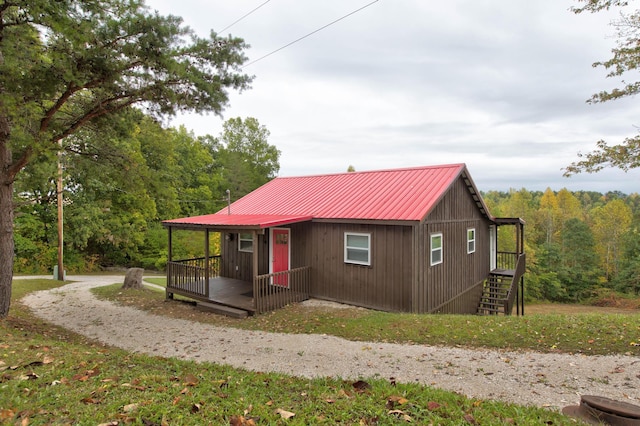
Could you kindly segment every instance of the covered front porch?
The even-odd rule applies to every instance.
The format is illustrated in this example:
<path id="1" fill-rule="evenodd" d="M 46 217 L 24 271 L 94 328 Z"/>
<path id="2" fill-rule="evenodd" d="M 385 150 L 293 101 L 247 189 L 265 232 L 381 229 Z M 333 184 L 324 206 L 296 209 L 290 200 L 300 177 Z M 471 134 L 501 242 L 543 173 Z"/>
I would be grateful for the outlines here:
<path id="1" fill-rule="evenodd" d="M 168 230 L 169 241 L 166 296 L 169 300 L 176 294 L 193 299 L 207 306 L 214 305 L 245 311 L 250 315 L 258 314 L 278 309 L 292 303 L 304 301 L 310 297 L 310 268 L 306 266 L 292 268 L 290 262 L 289 233 L 285 238 L 280 234 L 284 225 L 310 219 L 305 217 L 236 215 L 221 215 L 217 214 L 162 222 Z M 175 230 L 199 231 L 203 234 L 204 256 L 190 259 L 173 259 L 173 234 Z M 221 253 L 211 253 L 211 238 L 218 238 Z M 280 262 L 279 256 L 286 257 L 286 262 Z M 272 242 L 280 244 L 277 249 L 272 246 Z"/>

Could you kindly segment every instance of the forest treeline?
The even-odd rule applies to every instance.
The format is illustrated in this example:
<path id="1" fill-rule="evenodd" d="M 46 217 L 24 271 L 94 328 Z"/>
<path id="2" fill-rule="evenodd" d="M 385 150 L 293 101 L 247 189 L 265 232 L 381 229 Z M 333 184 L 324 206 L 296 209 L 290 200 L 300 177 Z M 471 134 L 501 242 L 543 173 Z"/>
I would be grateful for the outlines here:
<path id="1" fill-rule="evenodd" d="M 506 192 L 490 191 L 483 194 L 490 211 L 495 217 L 519 217 L 525 220 L 525 249 L 527 256 L 527 273 L 525 279 L 525 295 L 527 299 L 546 300 L 560 302 L 577 302 L 613 291 L 636 295 L 640 294 L 640 196 L 636 193 L 629 195 L 613 190 L 604 194 L 597 192 L 560 190 L 530 191 L 525 188 Z M 499 236 L 499 244 L 504 249 L 508 249 L 511 236 Z"/>
<path id="2" fill-rule="evenodd" d="M 163 271 L 167 258 L 167 232 L 161 225 L 162 220 L 217 212 L 226 206 L 228 189 L 234 201 L 276 176 L 279 170 L 279 151 L 268 143 L 269 131 L 254 118 L 234 118 L 225 122 L 220 135 L 199 137 L 184 128 L 166 128 L 150 117 L 133 109 L 113 117 L 109 131 L 80 133 L 75 139 L 82 149 L 66 149 L 61 159 L 64 169 L 64 241 L 65 267 L 68 272 L 94 271 L 109 267 L 139 267 Z M 483 194 L 490 211 L 495 217 L 520 217 L 526 221 L 525 243 L 528 268 L 525 282 L 527 298 L 563 302 L 584 300 L 604 290 L 640 294 L 640 195 L 561 190 L 532 191 L 524 189 L 507 191 L 489 191 Z M 17 179 L 15 201 L 15 272 L 20 273 L 50 273 L 57 260 L 57 219 L 56 164 L 43 153 L 43 159 L 33 161 Z M 176 258 L 201 255 L 202 239 L 180 232 L 173 251 Z M 508 249 L 513 240 L 510 235 L 500 235 L 500 250 Z"/>
<path id="3" fill-rule="evenodd" d="M 108 131 L 81 133 L 73 143 L 85 145 L 80 149 L 67 148 L 61 158 L 64 169 L 64 266 L 68 273 L 94 271 L 109 267 L 125 267 L 138 266 L 153 270 L 164 270 L 167 258 L 167 232 L 160 222 L 167 219 L 213 213 L 227 206 L 227 189 L 232 202 L 276 176 L 279 170 L 279 151 L 267 142 L 269 131 L 254 118 L 234 118 L 226 121 L 219 136 L 198 137 L 184 128 L 165 128 L 155 120 L 133 109 L 113 117 Z M 56 162 L 49 159 L 50 153 L 44 153 L 25 168 L 15 182 L 15 254 L 14 269 L 16 273 L 50 273 L 57 260 L 57 219 Z M 174 254 L 177 258 L 203 252 L 202 241 L 187 234 L 175 245 Z"/>

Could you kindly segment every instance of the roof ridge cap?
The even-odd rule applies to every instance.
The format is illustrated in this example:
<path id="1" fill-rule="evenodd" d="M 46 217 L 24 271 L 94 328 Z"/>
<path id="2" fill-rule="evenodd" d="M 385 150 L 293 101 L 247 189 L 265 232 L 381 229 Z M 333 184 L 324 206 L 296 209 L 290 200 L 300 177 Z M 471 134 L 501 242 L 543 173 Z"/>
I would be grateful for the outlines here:
<path id="1" fill-rule="evenodd" d="M 394 168 L 348 172 L 321 173 L 309 175 L 287 176 L 279 176 L 275 178 L 280 180 L 285 179 L 292 179 L 313 178 L 335 176 L 340 176 L 361 174 L 380 173 L 391 173 L 404 171 L 419 170 L 433 169 L 456 168 L 462 169 L 466 167 L 466 163 L 451 163 L 449 164 L 421 166 L 409 166 L 401 168 Z"/>

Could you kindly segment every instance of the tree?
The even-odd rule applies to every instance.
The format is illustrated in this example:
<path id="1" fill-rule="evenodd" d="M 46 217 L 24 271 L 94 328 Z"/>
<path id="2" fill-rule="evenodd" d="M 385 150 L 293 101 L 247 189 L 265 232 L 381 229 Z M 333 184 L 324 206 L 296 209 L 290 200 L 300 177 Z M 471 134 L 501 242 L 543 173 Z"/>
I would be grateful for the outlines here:
<path id="1" fill-rule="evenodd" d="M 635 95 L 640 93 L 640 81 L 625 81 L 624 76 L 634 76 L 640 68 L 640 10 L 629 12 L 624 11 L 624 7 L 628 6 L 628 1 L 622 0 L 577 0 L 586 5 L 572 9 L 577 13 L 588 12 L 596 12 L 614 7 L 622 7 L 621 18 L 614 23 L 617 30 L 617 47 L 612 49 L 613 55 L 608 61 L 594 63 L 593 65 L 603 67 L 609 71 L 607 78 L 621 78 L 622 86 L 608 91 L 602 91 L 592 96 L 587 102 L 592 103 L 600 103 Z M 595 173 L 606 167 L 616 167 L 626 171 L 640 166 L 640 134 L 625 139 L 622 143 L 610 145 L 604 140 L 598 141 L 596 150 L 586 154 L 579 153 L 578 156 L 581 160 L 573 163 L 565 168 L 564 176 L 568 176 L 582 172 Z"/>
<path id="2" fill-rule="evenodd" d="M 591 213 L 593 220 L 593 232 L 596 238 L 596 249 L 600 256 L 606 277 L 609 280 L 616 277 L 619 271 L 620 262 L 622 258 L 623 250 L 623 240 L 632 222 L 632 213 L 630 207 L 626 205 L 624 201 L 620 199 L 614 199 L 603 206 L 594 208 Z"/>
<path id="3" fill-rule="evenodd" d="M 233 196 L 237 198 L 243 196 L 274 178 L 280 169 L 279 161 L 280 151 L 274 146 L 268 144 L 269 131 L 254 118 L 250 117 L 243 119 L 238 117 L 227 120 L 223 125 L 223 130 L 219 139 L 222 146 L 221 157 L 225 181 Z"/>
<path id="4" fill-rule="evenodd" d="M 562 232 L 563 248 L 564 250 L 561 257 L 562 263 L 559 275 L 562 281 L 569 299 L 576 302 L 586 296 L 589 289 L 593 288 L 597 283 L 597 255 L 595 249 L 595 240 L 592 232 L 586 223 L 576 218 L 572 218 L 567 220 L 564 224 Z"/>
<path id="5" fill-rule="evenodd" d="M 85 153 L 83 144 L 70 144 L 71 136 L 83 129 L 108 125 L 108 121 L 99 119 L 138 104 L 151 114 L 173 114 L 179 111 L 211 112 L 219 115 L 228 103 L 229 89 L 241 90 L 248 87 L 252 77 L 242 74 L 241 65 L 247 60 L 242 51 L 247 47 L 243 40 L 230 37 L 221 39 L 213 31 L 208 38 L 199 38 L 175 16 L 162 16 L 149 10 L 142 0 L 27 0 L 19 2 L 0 0 L 0 317 L 5 317 L 9 310 L 13 269 L 13 185 L 18 173 L 36 157 L 47 154 L 49 161 L 55 161 L 54 153 L 61 149 Z"/>
<path id="6" fill-rule="evenodd" d="M 538 211 L 538 215 L 540 219 L 538 222 L 540 229 L 545 231 L 545 237 L 544 244 L 550 244 L 555 242 L 555 233 L 558 231 L 560 214 L 559 206 L 557 198 L 554 192 L 549 188 L 547 188 L 540 200 L 540 206 Z"/>
<path id="7" fill-rule="evenodd" d="M 623 292 L 640 295 L 640 216 L 638 216 L 631 225 L 629 230 L 623 238 L 623 259 L 621 263 L 621 269 L 619 275 L 615 278 L 616 289 Z"/>

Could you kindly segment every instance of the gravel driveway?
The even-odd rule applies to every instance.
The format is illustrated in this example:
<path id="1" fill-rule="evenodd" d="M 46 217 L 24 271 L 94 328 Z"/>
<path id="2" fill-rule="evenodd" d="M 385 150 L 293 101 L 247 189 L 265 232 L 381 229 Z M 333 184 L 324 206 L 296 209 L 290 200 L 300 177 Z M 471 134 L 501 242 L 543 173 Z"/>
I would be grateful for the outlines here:
<path id="1" fill-rule="evenodd" d="M 304 377 L 332 376 L 346 379 L 393 378 L 399 382 L 415 382 L 457 392 L 472 397 L 556 408 L 578 404 L 582 394 L 603 396 L 640 405 L 640 358 L 629 356 L 591 356 L 458 348 L 418 345 L 406 345 L 370 342 L 354 342 L 326 335 L 297 335 L 250 331 L 215 326 L 149 314 L 135 309 L 96 299 L 89 290 L 94 287 L 123 282 L 123 276 L 69 276 L 75 282 L 56 289 L 32 293 L 22 300 L 39 317 L 92 339 L 133 352 L 229 365 L 255 371 L 272 371 Z"/>

